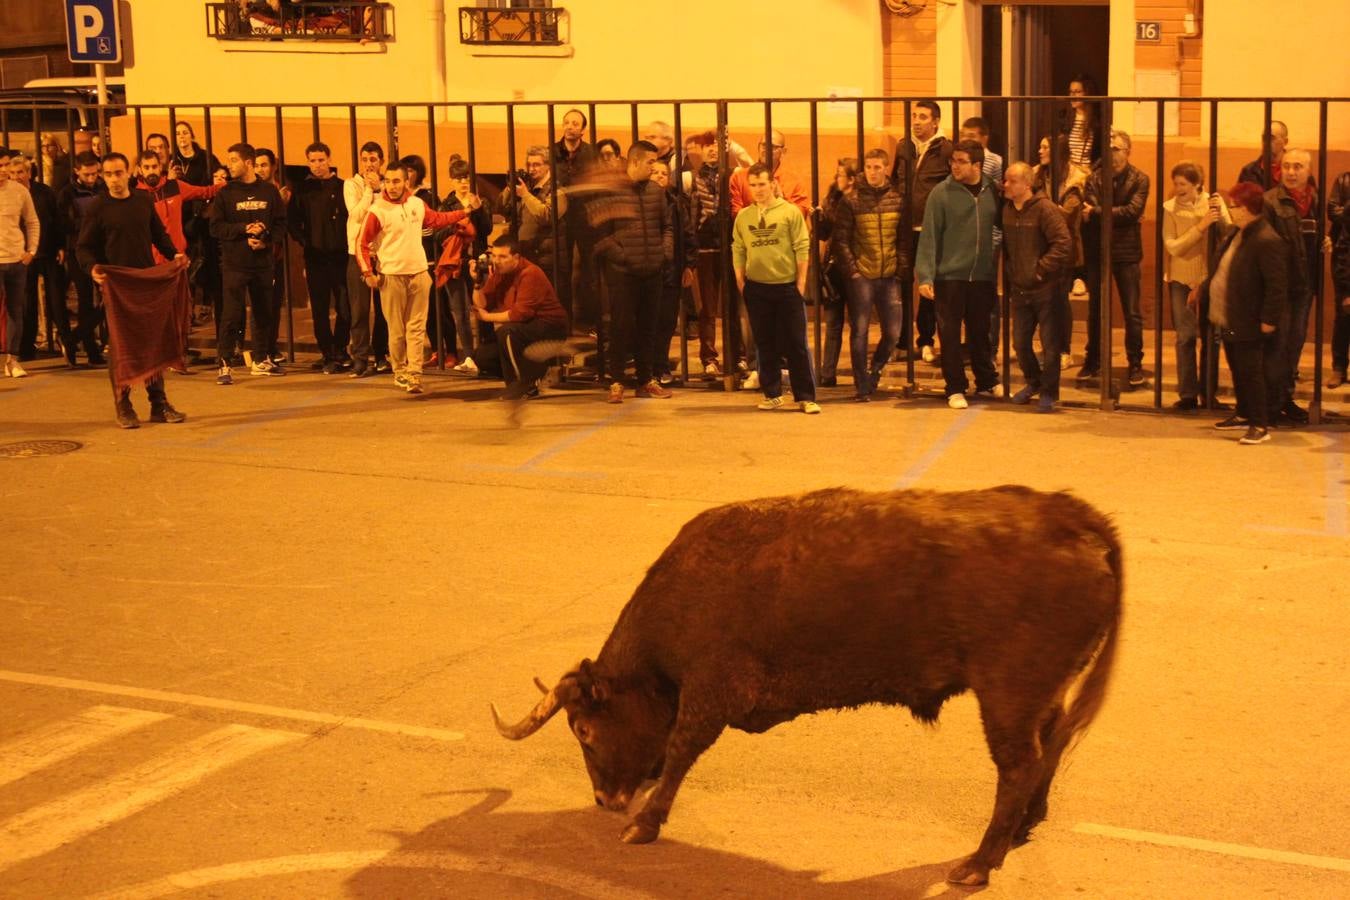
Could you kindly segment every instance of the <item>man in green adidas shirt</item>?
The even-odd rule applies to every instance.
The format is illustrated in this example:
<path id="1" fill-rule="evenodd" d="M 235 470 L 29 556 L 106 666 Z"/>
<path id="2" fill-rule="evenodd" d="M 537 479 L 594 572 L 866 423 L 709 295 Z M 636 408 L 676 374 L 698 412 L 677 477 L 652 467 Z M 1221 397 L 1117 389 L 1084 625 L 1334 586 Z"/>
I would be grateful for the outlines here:
<path id="1" fill-rule="evenodd" d="M 732 253 L 736 279 L 747 308 L 758 353 L 758 368 L 763 399 L 757 408 L 770 411 L 784 407 L 780 359 L 787 358 L 793 395 L 803 413 L 813 414 L 821 412 L 815 397 L 815 380 L 807 345 L 804 296 L 808 267 L 810 234 L 800 209 L 775 194 L 772 172 L 763 162 L 749 168 L 747 182 L 753 204 L 741 209 L 734 222 Z"/>

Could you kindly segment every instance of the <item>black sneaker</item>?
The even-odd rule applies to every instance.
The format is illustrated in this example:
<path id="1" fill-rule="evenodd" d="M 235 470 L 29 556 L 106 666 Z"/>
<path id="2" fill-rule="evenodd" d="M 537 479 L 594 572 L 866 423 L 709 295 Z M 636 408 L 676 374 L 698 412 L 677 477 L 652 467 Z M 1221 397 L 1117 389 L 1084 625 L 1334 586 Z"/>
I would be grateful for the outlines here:
<path id="1" fill-rule="evenodd" d="M 376 374 L 387 374 L 392 372 L 392 366 L 387 358 L 379 358 L 375 361 L 374 370 Z"/>
<path id="2" fill-rule="evenodd" d="M 819 381 L 819 386 L 832 388 L 837 386 L 837 376 L 830 376 L 828 377 L 821 377 Z"/>
<path id="3" fill-rule="evenodd" d="M 1281 418 L 1296 426 L 1305 425 L 1309 423 L 1309 415 L 1307 411 L 1297 405 L 1294 401 L 1290 400 L 1281 408 L 1280 413 Z"/>
<path id="4" fill-rule="evenodd" d="M 1196 398 L 1190 397 L 1183 397 L 1173 403 L 1171 407 L 1173 410 L 1185 412 L 1196 411 L 1198 408 L 1198 402 Z"/>
<path id="5" fill-rule="evenodd" d="M 1251 426 L 1239 440 L 1239 443 L 1243 445 L 1251 445 L 1264 443 L 1269 441 L 1271 437 L 1268 429 Z"/>
<path id="6" fill-rule="evenodd" d="M 1249 421 L 1245 418 L 1235 413 L 1222 421 L 1215 423 L 1214 428 L 1221 430 L 1242 430 L 1250 427 Z"/>
<path id="7" fill-rule="evenodd" d="M 328 360 L 322 367 L 323 374 L 328 375 L 335 375 L 341 372 L 342 368 L 340 362 L 333 360 Z"/>
<path id="8" fill-rule="evenodd" d="M 125 398 L 117 402 L 115 406 L 116 420 L 119 427 L 126 429 L 134 429 L 140 427 L 140 422 L 129 398 Z"/>
<path id="9" fill-rule="evenodd" d="M 151 408 L 150 421 L 154 422 L 175 424 L 183 422 L 186 418 L 186 415 L 177 410 L 166 400 L 163 404 L 153 403 Z"/>
<path id="10" fill-rule="evenodd" d="M 1099 377 L 1100 371 L 1098 367 L 1084 365 L 1078 372 L 1076 376 L 1077 380 L 1085 380 Z"/>
<path id="11" fill-rule="evenodd" d="M 1128 382 L 1131 387 L 1137 387 L 1145 385 L 1145 377 L 1142 368 L 1138 365 L 1129 367 L 1128 374 Z"/>

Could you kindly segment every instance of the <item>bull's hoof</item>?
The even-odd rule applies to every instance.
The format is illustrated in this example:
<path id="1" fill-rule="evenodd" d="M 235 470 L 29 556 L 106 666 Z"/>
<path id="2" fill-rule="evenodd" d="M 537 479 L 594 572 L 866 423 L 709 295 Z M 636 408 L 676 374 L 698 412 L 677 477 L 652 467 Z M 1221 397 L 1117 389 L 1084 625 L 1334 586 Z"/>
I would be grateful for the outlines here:
<path id="1" fill-rule="evenodd" d="M 989 871 L 988 867 L 978 864 L 971 859 L 967 859 L 950 871 L 945 879 L 950 883 L 965 886 L 977 886 L 987 884 Z"/>
<path id="2" fill-rule="evenodd" d="M 654 842 L 659 835 L 659 826 L 651 825 L 635 821 L 627 826 L 621 833 L 621 840 L 626 843 L 633 844 L 642 844 Z"/>

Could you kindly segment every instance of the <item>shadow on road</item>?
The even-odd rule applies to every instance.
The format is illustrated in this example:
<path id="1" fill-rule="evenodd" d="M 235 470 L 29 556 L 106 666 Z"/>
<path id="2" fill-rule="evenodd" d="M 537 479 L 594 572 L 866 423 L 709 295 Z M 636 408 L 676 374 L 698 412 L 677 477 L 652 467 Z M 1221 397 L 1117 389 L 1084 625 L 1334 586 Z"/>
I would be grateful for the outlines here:
<path id="1" fill-rule="evenodd" d="M 821 883 L 816 872 L 787 869 L 769 862 L 662 838 L 650 846 L 629 846 L 617 840 L 623 819 L 598 809 L 537 813 L 498 811 L 511 797 L 510 791 L 489 788 L 484 799 L 461 814 L 440 821 L 415 834 L 400 834 L 401 846 L 376 864 L 359 871 L 346 882 L 348 894 L 355 898 L 424 897 L 640 897 L 663 898 L 758 897 L 826 900 L 880 897 L 899 898 L 967 897 L 981 890 L 943 885 L 944 875 L 958 860 L 942 861 L 854 881 Z"/>

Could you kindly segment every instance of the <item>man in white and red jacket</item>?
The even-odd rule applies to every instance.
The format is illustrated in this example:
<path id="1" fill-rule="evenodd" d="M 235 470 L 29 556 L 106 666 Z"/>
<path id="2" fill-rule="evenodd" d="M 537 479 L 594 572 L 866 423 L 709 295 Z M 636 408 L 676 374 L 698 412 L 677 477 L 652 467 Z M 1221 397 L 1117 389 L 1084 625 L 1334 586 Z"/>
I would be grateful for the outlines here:
<path id="1" fill-rule="evenodd" d="M 422 240 L 424 228 L 437 229 L 453 225 L 482 203 L 476 196 L 470 198 L 468 207 L 450 212 L 433 211 L 408 190 L 406 167 L 396 162 L 384 172 L 383 191 L 372 203 L 356 240 L 357 260 L 363 280 L 368 287 L 380 290 L 380 300 L 389 328 L 389 348 L 397 385 L 414 394 L 422 393 L 421 377 L 426 336 L 425 325 L 431 284 L 427 259 Z"/>

